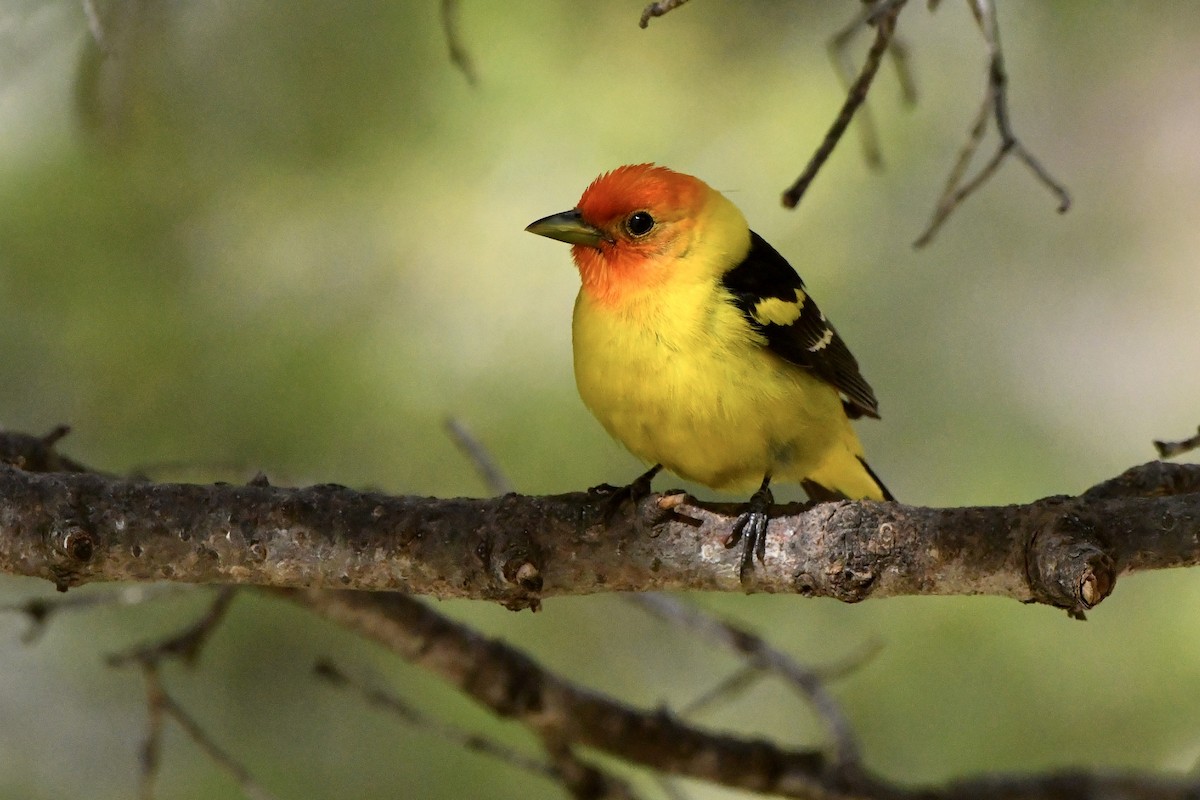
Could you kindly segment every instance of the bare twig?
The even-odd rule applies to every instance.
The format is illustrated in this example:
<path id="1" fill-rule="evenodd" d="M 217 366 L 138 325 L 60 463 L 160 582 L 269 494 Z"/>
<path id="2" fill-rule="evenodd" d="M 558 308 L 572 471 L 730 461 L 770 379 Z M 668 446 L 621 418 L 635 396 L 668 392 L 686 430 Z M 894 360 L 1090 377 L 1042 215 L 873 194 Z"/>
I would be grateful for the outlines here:
<path id="1" fill-rule="evenodd" d="M 110 655 L 108 660 L 111 666 L 122 666 L 132 661 L 156 661 L 170 657 L 178 658 L 186 664 L 191 665 L 195 663 L 205 643 L 224 619 L 230 605 L 238 590 L 237 586 L 227 585 L 219 588 L 207 611 L 191 625 L 163 640 L 139 645 L 125 652 Z"/>
<path id="2" fill-rule="evenodd" d="M 694 698 L 677 711 L 681 718 L 692 718 L 698 716 L 719 703 L 727 703 L 747 691 L 768 674 L 760 667 L 752 664 L 745 664 L 732 672 L 712 687 Z"/>
<path id="3" fill-rule="evenodd" d="M 697 729 L 666 712 L 642 711 L 575 684 L 541 667 L 525 654 L 497 640 L 486 638 L 410 597 L 396 593 L 281 591 L 281 595 L 348 629 L 379 643 L 415 665 L 428 669 L 495 713 L 525 726 L 544 741 L 584 746 L 667 773 L 693 777 L 755 791 L 816 798 L 831 796 L 823 780 L 838 780 L 818 751 L 780 749 L 761 741 L 747 741 Z"/>
<path id="4" fill-rule="evenodd" d="M 692 700 L 677 712 L 682 717 L 694 717 L 719 702 L 726 702 L 748 689 L 768 674 L 768 669 L 754 663 L 750 663 L 733 672 L 717 684 Z M 805 668 L 812 672 L 815 680 L 827 683 L 837 680 L 861 668 L 883 649 L 882 641 L 871 640 L 859 651 L 834 664 Z"/>
<path id="5" fill-rule="evenodd" d="M 39 436 L 0 430 L 0 464 L 7 464 L 23 470 L 35 472 L 98 472 L 57 452 L 56 446 L 70 431 L 69 426 L 59 425 L 46 434 Z"/>
<path id="6" fill-rule="evenodd" d="M 322 659 L 314 666 L 315 674 L 337 688 L 347 688 L 357 693 L 368 703 L 392 714 L 411 726 L 427 731 L 466 750 L 491 757 L 509 765 L 553 780 L 557 778 L 554 766 L 530 757 L 491 739 L 430 717 L 395 695 L 347 673 L 330 660 Z"/>
<path id="7" fill-rule="evenodd" d="M 153 659 L 138 660 L 146 686 L 147 703 L 149 711 L 148 734 L 143 750 L 143 773 L 141 785 L 141 797 L 145 800 L 153 798 L 158 769 L 164 715 L 173 719 L 187 735 L 208 757 L 212 762 L 233 778 L 243 795 L 254 800 L 274 800 L 273 795 L 256 782 L 248 770 L 214 742 L 194 719 L 166 692 L 159 675 L 157 662 Z"/>
<path id="8" fill-rule="evenodd" d="M 849 46 L 858 32 L 864 28 L 876 12 L 874 4 L 865 2 L 851 21 L 832 36 L 827 45 L 830 58 L 845 90 L 849 93 L 856 78 L 855 68 L 849 57 Z M 876 169 L 881 167 L 883 162 L 876 125 L 868 105 L 864 104 L 858 113 L 857 125 L 864 158 L 869 167 Z M 905 103 L 912 105 L 916 100 L 916 89 L 908 61 L 908 46 L 894 33 L 888 44 L 888 53 L 892 59 Z"/>
<path id="9" fill-rule="evenodd" d="M 644 29 L 648 27 L 649 20 L 654 17 L 660 17 L 685 4 L 689 0 L 662 0 L 659 2 L 654 2 L 645 7 L 641 15 L 639 22 L 639 26 Z"/>
<path id="10" fill-rule="evenodd" d="M 369 703 L 390 712 L 408 724 L 427 731 L 466 750 L 478 753 L 561 784 L 572 796 L 592 800 L 623 800 L 634 797 L 632 790 L 625 782 L 579 759 L 567 740 L 546 735 L 545 730 L 535 730 L 551 760 L 549 764 L 530 757 L 479 734 L 470 732 L 428 716 L 395 695 L 358 678 L 349 675 L 327 659 L 316 664 L 315 673 L 335 686 L 348 688 L 358 693 Z"/>
<path id="11" fill-rule="evenodd" d="M 930 222 L 914 244 L 918 248 L 926 246 L 957 207 L 989 179 L 1009 155 L 1014 155 L 1058 198 L 1058 213 L 1066 213 L 1072 202 L 1066 188 L 1056 181 L 1016 136 L 1012 128 L 1008 109 L 1007 77 L 993 0 L 968 0 L 988 47 L 989 59 L 988 77 L 981 111 L 973 124 L 936 207 Z M 964 181 L 966 171 L 984 135 L 989 109 L 994 119 L 1000 140 L 997 151 L 974 178 Z"/>
<path id="12" fill-rule="evenodd" d="M 575 800 L 635 800 L 636 796 L 629 784 L 612 776 L 580 758 L 569 736 L 560 731 L 543 729 L 540 733 L 543 747 L 553 763 L 559 781 Z"/>
<path id="13" fill-rule="evenodd" d="M 749 667 L 756 671 L 769 671 L 783 677 L 810 703 L 824 724 L 831 739 L 834 765 L 839 768 L 860 765 L 859 748 L 851 726 L 836 701 L 828 691 L 817 671 L 801 665 L 754 634 L 725 621 L 717 619 L 673 597 L 659 593 L 629 594 L 630 600 L 659 618 L 670 620 L 676 625 L 693 631 L 707 639 L 744 656 Z M 741 686 L 750 676 L 740 671 L 734 675 L 731 686 Z"/>
<path id="14" fill-rule="evenodd" d="M 445 427 L 452 440 L 462 453 L 467 456 L 489 490 L 497 494 L 507 494 L 515 491 L 514 486 L 501 469 L 488 450 L 465 424 L 456 418 L 450 417 L 445 420 Z"/>
<path id="15" fill-rule="evenodd" d="M 975 154 L 987 131 L 987 123 L 992 109 L 991 88 L 989 83 L 978 113 L 948 177 L 931 221 L 926 230 L 915 243 L 915 247 L 924 247 L 966 195 L 960 186 Z M 974 189 L 975 179 L 965 189 L 966 194 Z M 987 169 L 980 173 L 986 178 Z"/>
<path id="16" fill-rule="evenodd" d="M 478 85 L 478 75 L 469 53 L 462 42 L 458 24 L 459 14 L 459 5 L 458 0 L 441 0 L 440 9 L 442 27 L 451 62 L 461 71 L 470 86 L 474 87 Z"/>
<path id="17" fill-rule="evenodd" d="M 111 591 L 32 598 L 23 602 L 0 606 L 0 612 L 22 613 L 29 618 L 30 626 L 22 636 L 22 641 L 27 644 L 33 643 L 44 633 L 49 621 L 57 612 L 85 610 L 101 607 L 141 605 L 161 598 L 195 591 L 197 587 L 186 585 L 164 583 L 130 586 Z"/>
<path id="18" fill-rule="evenodd" d="M 1200 427 L 1198 427 L 1198 434 L 1182 441 L 1167 441 L 1155 440 L 1153 443 L 1161 458 L 1171 458 L 1191 451 L 1200 447 Z"/>
<path id="19" fill-rule="evenodd" d="M 870 638 L 859 645 L 857 649 L 852 651 L 837 661 L 812 668 L 818 680 L 828 683 L 834 682 L 852 675 L 865 667 L 877 656 L 883 651 L 884 643 L 880 638 Z"/>
<path id="20" fill-rule="evenodd" d="M 162 687 L 155 665 L 151 663 L 144 663 L 142 667 L 147 710 L 147 732 L 140 752 L 141 770 L 139 797 L 143 800 L 153 800 L 161 762 L 162 746 L 166 705 L 168 701 Z"/>
<path id="21" fill-rule="evenodd" d="M 830 57 L 846 91 L 849 92 L 856 77 L 854 67 L 849 58 L 848 46 L 858 32 L 865 24 L 871 12 L 870 5 L 863 4 L 850 22 L 832 36 L 827 45 Z M 882 166 L 882 156 L 875 124 L 869 108 L 865 104 L 859 115 L 857 127 L 863 152 L 864 159 L 869 166 L 876 169 Z"/>
<path id="22" fill-rule="evenodd" d="M 888 52 L 892 60 L 901 92 L 901 96 L 906 105 L 911 106 L 915 105 L 918 99 L 918 92 L 910 63 L 910 55 L 909 48 L 905 40 L 898 35 L 894 35 L 890 43 Z"/>
<path id="23" fill-rule="evenodd" d="M 141 759 L 142 770 L 139 793 L 142 800 L 153 800 L 161 761 L 162 739 L 165 718 L 172 718 L 215 764 L 232 776 L 245 796 L 254 800 L 272 800 L 272 795 L 258 785 L 247 769 L 222 750 L 165 690 L 159 672 L 159 666 L 164 659 L 176 658 L 189 666 L 194 664 L 203 646 L 223 619 L 237 590 L 236 586 L 223 586 L 219 590 L 206 612 L 195 622 L 183 630 L 161 641 L 140 645 L 121 653 L 111 654 L 107 659 L 109 666 L 120 667 L 133 664 L 140 667 L 145 684 L 147 707 L 147 734 L 142 746 Z"/>
<path id="24" fill-rule="evenodd" d="M 750 741 L 702 730 L 665 711 L 642 711 L 568 681 L 501 641 L 486 638 L 408 596 L 392 593 L 281 591 L 280 595 L 386 647 L 408 661 L 435 674 L 498 715 L 524 725 L 540 735 L 571 742 L 662 773 L 694 778 L 759 793 L 818 800 L 873 798 L 880 800 L 977 800 L 982 797 L 1012 800 L 1091 800 L 1098 797 L 1135 797 L 1141 800 L 1186 800 L 1200 788 L 1194 778 L 1167 779 L 1145 774 L 1121 774 L 1072 771 L 1034 775 L 986 775 L 936 786 L 899 786 L 863 770 L 835 770 L 819 751 L 791 749 L 761 740 Z"/>
<path id="25" fill-rule="evenodd" d="M 848 92 L 842 107 L 822 142 L 795 183 L 784 192 L 782 199 L 783 205 L 788 208 L 795 208 L 810 184 L 833 151 L 857 111 L 865 99 L 883 56 L 893 35 L 897 19 L 907 0 L 889 0 L 874 6 L 876 37 L 868 53 L 860 74 Z"/>

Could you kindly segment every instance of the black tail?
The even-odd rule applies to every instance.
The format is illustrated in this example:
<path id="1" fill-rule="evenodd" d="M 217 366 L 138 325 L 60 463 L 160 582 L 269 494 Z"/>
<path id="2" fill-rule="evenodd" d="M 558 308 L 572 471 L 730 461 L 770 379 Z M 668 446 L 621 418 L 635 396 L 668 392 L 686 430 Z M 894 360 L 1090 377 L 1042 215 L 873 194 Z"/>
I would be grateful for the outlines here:
<path id="1" fill-rule="evenodd" d="M 883 483 L 878 476 L 860 455 L 858 460 L 869 475 L 875 482 L 879 486 L 886 501 L 895 501 L 895 498 Z"/>
<path id="2" fill-rule="evenodd" d="M 825 502 L 851 499 L 841 492 L 824 486 L 814 481 L 806 479 L 801 481 L 801 486 L 811 499 L 818 502 Z M 886 501 L 895 501 L 895 498 L 863 458 L 859 455 L 858 459 L 863 468 L 880 489 Z"/>

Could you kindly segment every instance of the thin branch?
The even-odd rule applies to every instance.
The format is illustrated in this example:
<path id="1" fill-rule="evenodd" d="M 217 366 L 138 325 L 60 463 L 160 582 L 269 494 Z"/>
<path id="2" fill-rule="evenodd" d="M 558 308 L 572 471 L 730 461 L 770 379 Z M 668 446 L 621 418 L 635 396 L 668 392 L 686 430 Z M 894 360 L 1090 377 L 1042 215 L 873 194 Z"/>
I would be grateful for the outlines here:
<path id="1" fill-rule="evenodd" d="M 915 105 L 918 99 L 918 92 L 910 62 L 910 54 L 908 45 L 900 36 L 894 35 L 889 45 L 889 51 L 901 90 L 901 96 L 905 104 L 909 106 Z"/>
<path id="2" fill-rule="evenodd" d="M 205 733 L 203 729 L 165 690 L 159 676 L 157 662 L 150 660 L 139 661 L 146 687 L 147 701 L 150 712 L 148 728 L 148 736 L 143 749 L 143 774 L 141 786 L 141 797 L 145 800 L 153 798 L 158 769 L 164 716 L 171 718 L 213 763 L 229 775 L 236 783 L 244 796 L 253 800 L 274 800 L 274 796 L 256 782 L 248 770 L 220 747 Z"/>
<path id="3" fill-rule="evenodd" d="M 857 649 L 844 656 L 840 660 L 813 668 L 814 673 L 819 680 L 830 683 L 840 680 L 854 674 L 864 668 L 878 656 L 884 650 L 884 643 L 881 639 L 872 637 L 859 645 Z"/>
<path id="4" fill-rule="evenodd" d="M 37 436 L 15 432 L 0 430 L 0 463 L 34 472 L 64 472 L 97 473 L 93 469 L 58 453 L 55 446 L 70 433 L 69 426 L 59 425 L 46 434 Z"/>
<path id="5" fill-rule="evenodd" d="M 51 618 L 58 613 L 69 611 L 82 611 L 103 607 L 139 605 L 167 597 L 195 591 L 197 587 L 185 585 L 165 583 L 161 584 L 135 585 L 104 592 L 31 598 L 19 603 L 0 605 L 0 613 L 7 612 L 21 613 L 29 618 L 30 626 L 21 636 L 22 643 L 31 644 L 38 640 L 45 631 Z"/>
<path id="6" fill-rule="evenodd" d="M 151 663 L 145 663 L 142 670 L 147 710 L 147 732 L 140 751 L 141 773 L 139 784 L 139 797 L 143 800 L 154 800 L 155 790 L 161 765 L 162 745 L 164 730 L 165 713 L 168 701 L 162 687 L 155 665 Z"/>
<path id="7" fill-rule="evenodd" d="M 138 665 L 144 678 L 147 707 L 147 732 L 141 751 L 141 776 L 139 794 L 141 800 L 153 800 L 161 763 L 162 741 L 165 719 L 169 717 L 175 721 L 190 739 L 197 744 L 213 763 L 233 777 L 245 796 L 254 800 L 273 800 L 272 795 L 256 783 L 248 770 L 219 747 L 167 692 L 161 681 L 159 666 L 165 659 L 178 659 L 190 667 L 195 663 L 203 646 L 223 620 L 238 589 L 234 586 L 222 586 L 218 591 L 206 612 L 191 625 L 161 641 L 136 646 L 127 651 L 110 655 L 106 661 L 113 667 Z"/>
<path id="8" fill-rule="evenodd" d="M 1071 200 L 1067 189 L 1053 177 L 1021 142 L 1013 131 L 1008 110 L 1007 75 L 993 0 L 969 0 L 970 7 L 987 45 L 989 57 L 989 68 L 982 110 L 973 125 L 937 204 L 930 222 L 913 245 L 918 248 L 926 246 L 953 212 L 994 174 L 1008 156 L 1013 155 L 1027 167 L 1058 199 L 1058 213 L 1064 213 L 1070 208 Z M 996 153 L 972 180 L 963 182 L 966 170 L 984 135 L 988 110 L 993 116 L 1000 140 Z"/>
<path id="9" fill-rule="evenodd" d="M 1161 458 L 1169 458 L 1184 454 L 1200 447 L 1200 426 L 1196 435 L 1182 441 L 1169 441 L 1155 440 L 1153 443 Z"/>
<path id="10" fill-rule="evenodd" d="M 977 181 L 973 181 L 963 187 L 963 181 L 977 150 L 985 135 L 992 108 L 992 86 L 988 84 L 980 109 L 947 179 L 931 220 L 926 229 L 914 244 L 915 247 L 925 247 L 953 211 L 974 188 Z M 986 168 L 981 174 L 986 178 Z M 998 159 L 993 159 L 998 165 Z"/>
<path id="11" fill-rule="evenodd" d="M 628 594 L 629 599 L 651 614 L 694 632 L 715 643 L 745 657 L 749 668 L 757 672 L 769 671 L 782 677 L 809 702 L 827 729 L 832 745 L 834 767 L 841 768 L 859 765 L 861 760 L 858 743 L 851 726 L 838 704 L 826 688 L 818 672 L 800 664 L 756 635 L 725 621 L 717 619 L 671 596 L 658 593 Z M 748 676 L 735 672 L 733 687 L 739 686 Z"/>
<path id="12" fill-rule="evenodd" d="M 907 0 L 889 0 L 876 5 L 876 37 L 868 53 L 860 74 L 848 92 L 842 107 L 822 142 L 795 183 L 784 192 L 782 199 L 783 205 L 788 208 L 796 207 L 809 185 L 837 145 L 856 112 L 865 99 L 883 56 L 887 50 L 894 31 L 897 19 Z"/>
<path id="13" fill-rule="evenodd" d="M 211 635 L 223 621 L 238 590 L 237 586 L 227 585 L 219 588 L 207 611 L 190 626 L 162 640 L 138 645 L 125 652 L 110 655 L 108 661 L 111 666 L 123 666 L 131 662 L 156 662 L 166 658 L 177 658 L 189 666 L 196 662 L 202 649 Z"/>
<path id="14" fill-rule="evenodd" d="M 858 32 L 864 27 L 871 12 L 871 5 L 863 4 L 858 10 L 854 18 L 830 38 L 827 44 L 827 49 L 835 70 L 848 94 L 856 78 L 855 70 L 849 56 L 849 46 Z M 864 159 L 870 168 L 877 169 L 882 166 L 882 156 L 876 127 L 869 107 L 864 106 L 859 115 L 857 127 Z"/>
<path id="15" fill-rule="evenodd" d="M 462 453 L 467 456 L 489 490 L 496 494 L 507 494 L 515 491 L 514 485 L 506 476 L 488 450 L 465 424 L 456 418 L 451 417 L 446 419 L 444 425 L 452 440 Z"/>
<path id="16" fill-rule="evenodd" d="M 636 800 L 636 796 L 628 783 L 618 779 L 582 759 L 572 744 L 570 734 L 560 730 L 541 729 L 540 733 L 543 747 L 553 763 L 556 774 L 562 785 L 575 800 Z"/>
<path id="17" fill-rule="evenodd" d="M 428 716 L 394 694 L 370 684 L 365 680 L 348 674 L 329 659 L 324 659 L 315 664 L 314 673 L 334 687 L 353 691 L 369 704 L 388 712 L 410 726 L 429 732 L 466 750 L 484 755 L 521 770 L 553 780 L 558 777 L 552 765 L 528 756 L 491 739 Z"/>
<path id="18" fill-rule="evenodd" d="M 859 31 L 868 26 L 868 21 L 874 18 L 877 11 L 873 3 L 864 3 L 850 22 L 834 34 L 827 43 L 827 51 L 845 91 L 850 92 L 856 77 L 855 68 L 849 56 L 849 46 Z M 894 33 L 888 43 L 888 53 L 892 60 L 905 102 L 910 105 L 916 102 L 917 93 L 908 58 L 909 54 L 908 47 L 899 36 Z M 882 168 L 883 160 L 877 129 L 869 107 L 865 103 L 858 113 L 857 128 L 865 162 L 873 169 Z"/>
<path id="19" fill-rule="evenodd" d="M 477 72 L 469 53 L 462 42 L 458 24 L 459 14 L 459 5 L 458 0 L 441 0 L 440 9 L 441 22 L 450 60 L 464 76 L 470 86 L 475 87 L 479 82 Z"/>
<path id="20" fill-rule="evenodd" d="M 820 752 L 783 750 L 761 741 L 747 741 L 694 728 L 666 712 L 639 711 L 611 698 L 580 687 L 543 668 L 525 654 L 497 640 L 487 638 L 454 621 L 445 618 L 411 597 L 395 593 L 280 591 L 282 596 L 344 627 L 383 645 L 414 665 L 430 670 L 496 714 L 524 725 L 542 740 L 569 742 L 668 773 L 692 777 L 754 791 L 818 798 L 831 796 L 821 781 L 836 779 Z"/>
<path id="21" fill-rule="evenodd" d="M 679 709 L 678 714 L 686 718 L 696 716 L 719 702 L 727 702 L 732 698 L 745 691 L 768 674 L 764 667 L 750 663 L 733 672 L 723 680 Z M 861 668 L 878 654 L 883 648 L 882 641 L 871 640 L 858 652 L 852 654 L 838 663 L 816 667 L 804 667 L 812 673 L 816 681 L 828 683 L 839 679 Z"/>
<path id="22" fill-rule="evenodd" d="M 753 686 L 761 681 L 767 674 L 761 667 L 751 664 L 744 664 L 709 689 L 694 698 L 678 709 L 677 713 L 682 718 L 695 718 L 719 703 L 727 703 L 746 692 Z"/>
<path id="23" fill-rule="evenodd" d="M 685 4 L 689 0 L 662 0 L 659 2 L 654 2 L 645 7 L 641 15 L 639 22 L 639 26 L 644 29 L 648 27 L 649 20 L 654 17 L 660 17 Z"/>
<path id="24" fill-rule="evenodd" d="M 987 775 L 937 786 L 898 786 L 872 774 L 869 770 L 835 769 L 819 751 L 790 749 L 760 740 L 750 741 L 707 731 L 689 724 L 666 711 L 643 711 L 579 686 L 546 669 L 525 654 L 500 641 L 483 636 L 443 616 L 413 598 L 393 593 L 335 592 L 280 590 L 278 594 L 387 648 L 409 662 L 435 674 L 499 716 L 522 724 L 539 736 L 568 741 L 663 773 L 702 780 L 758 793 L 819 800 L 874 798 L 881 800 L 975 800 L 985 798 L 1012 800 L 1092 800 L 1099 797 L 1129 797 L 1141 800 L 1183 800 L 1194 797 L 1200 786 L 1194 778 L 1170 780 L 1144 774 L 1068 771 L 1029 776 Z"/>

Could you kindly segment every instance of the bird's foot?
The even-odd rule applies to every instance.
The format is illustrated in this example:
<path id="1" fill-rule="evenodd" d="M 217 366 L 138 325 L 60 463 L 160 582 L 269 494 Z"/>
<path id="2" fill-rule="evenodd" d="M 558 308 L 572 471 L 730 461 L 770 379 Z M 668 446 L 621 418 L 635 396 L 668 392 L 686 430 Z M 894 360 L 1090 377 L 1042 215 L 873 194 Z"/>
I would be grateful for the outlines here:
<path id="1" fill-rule="evenodd" d="M 753 561 L 756 556 L 760 563 L 765 563 L 766 534 L 768 523 L 768 511 L 775 502 L 767 479 L 750 499 L 744 512 L 735 521 L 732 532 L 725 543 L 725 548 L 733 548 L 744 540 L 739 569 L 739 580 L 743 585 L 747 584 L 754 568 Z"/>
<path id="2" fill-rule="evenodd" d="M 650 494 L 653 478 L 662 470 L 662 465 L 655 465 L 626 486 L 620 487 L 615 487 L 608 484 L 603 484 L 589 489 L 588 494 L 604 495 L 603 517 L 606 524 L 612 521 L 620 509 L 627 501 L 635 505 Z"/>

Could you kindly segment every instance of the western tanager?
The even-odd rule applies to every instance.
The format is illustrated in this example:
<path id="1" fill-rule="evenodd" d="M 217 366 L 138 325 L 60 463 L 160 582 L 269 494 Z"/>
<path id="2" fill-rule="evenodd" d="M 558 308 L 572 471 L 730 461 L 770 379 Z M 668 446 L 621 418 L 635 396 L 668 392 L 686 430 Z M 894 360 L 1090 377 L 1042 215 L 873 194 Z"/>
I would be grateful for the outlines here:
<path id="1" fill-rule="evenodd" d="M 622 166 L 595 179 L 573 209 L 535 221 L 526 230 L 570 244 L 582 283 L 573 314 L 574 368 L 579 395 L 609 433 L 638 457 L 655 466 L 632 485 L 645 491 L 661 467 L 713 489 L 745 491 L 757 487 L 726 545 L 746 539 L 740 565 L 743 580 L 752 568 L 754 555 L 763 561 L 771 480 L 799 481 L 813 499 L 893 499 L 867 464 L 850 418 L 879 416 L 876 398 L 842 339 L 806 291 L 800 276 L 776 250 L 749 228 L 745 217 L 729 200 L 699 179 L 650 164 Z"/>

